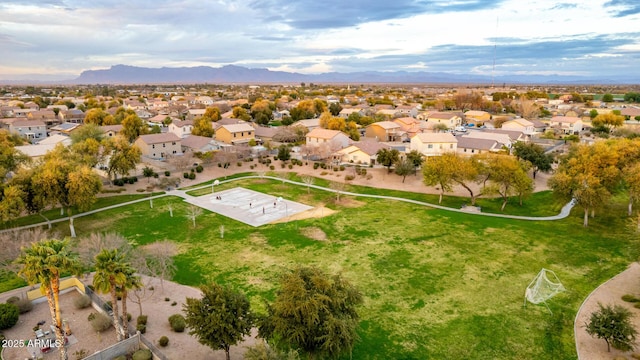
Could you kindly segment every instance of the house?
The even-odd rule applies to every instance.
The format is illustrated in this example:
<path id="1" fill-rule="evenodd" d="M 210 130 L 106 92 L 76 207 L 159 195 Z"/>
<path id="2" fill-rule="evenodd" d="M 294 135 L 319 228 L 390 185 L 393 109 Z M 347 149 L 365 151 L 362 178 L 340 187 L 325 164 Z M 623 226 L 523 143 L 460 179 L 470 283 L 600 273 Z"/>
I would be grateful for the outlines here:
<path id="1" fill-rule="evenodd" d="M 412 117 L 416 117 L 418 113 L 418 110 L 416 106 L 406 105 L 400 105 L 395 108 L 395 113 L 396 115 Z"/>
<path id="2" fill-rule="evenodd" d="M 182 138 L 190 135 L 193 129 L 193 121 L 189 120 L 184 121 L 174 120 L 168 127 L 168 132 L 173 133 Z"/>
<path id="3" fill-rule="evenodd" d="M 389 121 L 379 121 L 366 126 L 365 131 L 365 137 L 375 139 L 378 141 L 399 141 L 401 134 L 401 126 L 395 122 Z"/>
<path id="4" fill-rule="evenodd" d="M 323 144 L 329 144 L 337 147 L 341 149 L 347 147 L 351 141 L 349 137 L 345 134 L 337 130 L 331 130 L 319 128 L 316 128 L 306 134 L 306 144 L 312 146 Z"/>
<path id="5" fill-rule="evenodd" d="M 64 111 L 60 111 L 58 115 L 60 119 L 61 120 L 65 122 L 74 123 L 83 123 L 84 121 L 85 113 L 82 111 L 78 109 L 69 109 L 71 110 Z"/>
<path id="6" fill-rule="evenodd" d="M 250 140 L 255 139 L 255 129 L 250 125 L 246 123 L 242 123 L 238 124 L 234 124 L 224 125 L 218 127 L 215 132 L 215 139 L 222 142 L 229 144 L 235 145 L 237 144 L 248 143 Z"/>
<path id="7" fill-rule="evenodd" d="M 50 128 L 52 134 L 53 133 L 60 133 L 69 134 L 81 127 L 84 125 L 80 123 L 73 123 L 65 122 Z"/>
<path id="8" fill-rule="evenodd" d="M 517 119 L 510 120 L 503 123 L 501 128 L 505 130 L 513 130 L 520 131 L 528 135 L 535 133 L 534 123 L 528 120 L 521 118 L 515 118 Z"/>
<path id="9" fill-rule="evenodd" d="M 400 131 L 405 134 L 402 136 L 403 140 L 412 138 L 416 134 L 426 132 L 431 128 L 432 130 L 434 123 L 429 124 L 426 120 L 420 120 L 410 117 L 400 117 L 392 121 L 400 126 Z"/>
<path id="10" fill-rule="evenodd" d="M 114 137 L 121 132 L 123 127 L 120 123 L 116 125 L 110 125 L 100 126 L 100 129 L 104 131 L 105 135 L 105 137 Z"/>
<path id="11" fill-rule="evenodd" d="M 410 146 L 410 150 L 415 150 L 426 156 L 437 156 L 447 152 L 455 152 L 457 149 L 457 140 L 455 136 L 450 133 L 421 133 L 416 135 L 411 139 Z"/>
<path id="12" fill-rule="evenodd" d="M 255 133 L 255 138 L 262 143 L 270 142 L 273 141 L 274 137 L 277 133 L 285 127 L 271 127 L 261 126 L 256 124 L 254 125 Z"/>
<path id="13" fill-rule="evenodd" d="M 339 162 L 344 163 L 350 163 L 366 165 L 373 164 L 375 163 L 377 156 L 377 152 L 381 149 L 391 149 L 388 145 L 380 142 L 368 140 L 368 141 L 355 142 L 351 145 L 338 151 L 335 156 L 339 157 Z"/>
<path id="14" fill-rule="evenodd" d="M 208 152 L 210 151 L 219 150 L 220 148 L 213 139 L 214 138 L 193 135 L 189 135 L 181 140 L 181 146 L 183 153 L 190 152 Z"/>
<path id="15" fill-rule="evenodd" d="M 483 131 L 472 131 L 467 134 L 461 136 L 465 138 L 478 139 L 482 139 L 495 141 L 498 143 L 497 146 L 502 147 L 511 148 L 512 144 L 516 142 L 514 141 L 508 133 L 503 133 Z"/>
<path id="16" fill-rule="evenodd" d="M 38 120 L 42 121 L 47 125 L 51 125 L 55 123 L 58 123 L 59 121 L 54 111 L 50 109 L 46 110 L 41 110 L 29 112 L 26 117 L 31 120 Z"/>
<path id="17" fill-rule="evenodd" d="M 496 140 L 468 137 L 462 136 L 457 138 L 458 141 L 457 146 L 457 151 L 459 154 L 468 155 L 478 154 L 486 152 L 496 152 L 502 149 Z"/>
<path id="18" fill-rule="evenodd" d="M 475 110 L 470 110 L 464 113 L 466 123 L 469 124 L 483 124 L 488 121 L 491 120 L 491 116 L 488 112 Z"/>
<path id="19" fill-rule="evenodd" d="M 549 121 L 549 125 L 550 127 L 558 129 L 562 131 L 566 134 L 573 134 L 578 133 L 583 130 L 583 124 L 582 120 L 578 117 L 562 116 L 553 116 Z"/>
<path id="20" fill-rule="evenodd" d="M 47 137 L 47 132 L 46 125 L 43 121 L 39 120 L 16 120 L 11 122 L 8 127 L 10 132 L 16 133 L 26 139 L 31 140 L 36 140 L 43 139 Z"/>
<path id="21" fill-rule="evenodd" d="M 301 126 L 305 127 L 308 131 L 311 131 L 315 129 L 320 127 L 319 122 L 319 118 L 316 118 L 312 119 L 305 119 L 294 122 L 291 126 Z"/>
<path id="22" fill-rule="evenodd" d="M 362 108 L 343 108 L 339 113 L 338 115 L 339 117 L 347 119 L 350 115 L 356 113 L 360 115 L 360 116 L 364 116 L 364 112 Z"/>
<path id="23" fill-rule="evenodd" d="M 196 118 L 204 116 L 206 109 L 189 109 L 186 116 L 186 119 L 191 120 L 195 119 Z"/>
<path id="24" fill-rule="evenodd" d="M 181 140 L 176 134 L 167 132 L 169 133 L 143 135 L 139 136 L 134 143 L 135 145 L 139 147 L 143 156 L 154 159 L 165 159 L 169 156 L 174 155 L 182 155 Z"/>
<path id="25" fill-rule="evenodd" d="M 440 112 L 434 112 L 427 115 L 427 121 L 446 125 L 448 129 L 453 129 L 457 126 L 462 125 L 462 121 L 461 117 L 454 113 Z"/>
<path id="26" fill-rule="evenodd" d="M 42 140 L 41 140 L 36 144 L 41 145 L 56 145 L 59 143 L 63 144 L 65 147 L 71 145 L 72 141 L 70 137 L 66 135 L 60 134 L 54 134 Z"/>
<path id="27" fill-rule="evenodd" d="M 27 145 L 15 146 L 15 150 L 17 150 L 30 158 L 31 160 L 36 161 L 47 155 L 45 154 L 54 149 L 59 144 L 35 144 L 33 145 Z"/>

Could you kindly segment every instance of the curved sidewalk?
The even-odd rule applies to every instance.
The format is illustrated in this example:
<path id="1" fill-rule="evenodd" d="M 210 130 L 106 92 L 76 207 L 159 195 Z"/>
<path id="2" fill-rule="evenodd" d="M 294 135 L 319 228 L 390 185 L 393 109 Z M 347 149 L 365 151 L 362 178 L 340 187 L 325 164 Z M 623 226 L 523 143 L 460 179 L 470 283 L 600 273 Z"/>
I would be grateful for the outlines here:
<path id="1" fill-rule="evenodd" d="M 268 179 L 285 182 L 294 185 L 313 188 L 319 190 L 359 197 L 364 197 L 400 201 L 443 210 L 473 215 L 486 216 L 532 221 L 549 221 L 562 219 L 567 217 L 574 205 L 574 200 L 563 206 L 559 214 L 551 216 L 541 217 L 511 215 L 491 213 L 471 212 L 416 200 L 390 196 L 357 193 L 333 189 L 311 184 L 309 185 L 291 180 L 268 176 L 258 176 L 252 175 L 219 181 L 220 184 L 241 180 L 250 179 Z M 73 215 L 73 219 L 93 214 L 99 212 L 150 200 L 161 198 L 167 196 L 177 196 L 184 199 L 195 198 L 187 193 L 187 192 L 211 187 L 210 183 L 185 190 L 178 189 L 169 191 L 165 194 L 157 195 L 113 205 Z M 68 216 L 47 222 L 43 222 L 24 226 L 0 230 L 0 233 L 37 227 L 70 220 Z"/>

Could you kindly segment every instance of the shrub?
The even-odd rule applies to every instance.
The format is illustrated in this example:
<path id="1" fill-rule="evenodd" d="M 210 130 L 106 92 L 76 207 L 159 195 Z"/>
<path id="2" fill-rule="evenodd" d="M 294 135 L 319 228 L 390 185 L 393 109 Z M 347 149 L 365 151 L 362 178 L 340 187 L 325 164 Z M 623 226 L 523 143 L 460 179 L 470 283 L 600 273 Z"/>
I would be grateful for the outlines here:
<path id="1" fill-rule="evenodd" d="M 112 326 L 112 322 L 110 318 L 106 315 L 102 313 L 96 313 L 94 318 L 90 321 L 92 327 L 96 332 L 100 332 L 104 331 L 108 329 Z"/>
<path id="2" fill-rule="evenodd" d="M 201 173 L 203 170 L 203 169 L 202 165 L 198 165 L 195 169 L 197 173 Z"/>
<path id="3" fill-rule="evenodd" d="M 640 302 L 640 299 L 634 296 L 635 295 L 626 294 L 622 296 L 621 299 L 626 302 L 632 302 L 630 303 Z"/>
<path id="4" fill-rule="evenodd" d="M 165 176 L 169 177 L 171 174 L 171 172 L 169 171 L 165 171 L 164 174 Z"/>
<path id="5" fill-rule="evenodd" d="M 184 172 L 183 174 L 183 178 L 187 179 L 189 178 L 189 174 L 188 172 Z"/>
<path id="6" fill-rule="evenodd" d="M 351 175 L 347 175 L 346 177 L 345 175 L 345 180 L 347 181 L 354 180 L 355 176 Z"/>
<path id="7" fill-rule="evenodd" d="M 634 303 L 634 307 L 640 309 L 640 302 L 636 302 L 638 303 Z"/>
<path id="8" fill-rule="evenodd" d="M 171 304 L 171 306 L 176 306 L 177 304 L 176 300 L 175 302 L 174 300 Z"/>
<path id="9" fill-rule="evenodd" d="M 283 163 L 281 163 L 281 168 L 285 168 L 286 165 Z"/>
<path id="10" fill-rule="evenodd" d="M 6 300 L 6 303 L 10 303 L 15 304 L 18 300 L 19 302 L 20 298 L 16 296 L 12 296 Z"/>
<path id="11" fill-rule="evenodd" d="M 189 179 L 192 180 L 193 180 L 197 177 L 196 176 L 195 172 L 191 172 L 189 175 Z"/>
<path id="12" fill-rule="evenodd" d="M 157 179 L 158 177 L 159 179 L 159 174 L 154 172 L 153 177 Z"/>
<path id="13" fill-rule="evenodd" d="M 242 162 L 237 162 L 237 166 L 240 167 L 242 166 Z"/>
<path id="14" fill-rule="evenodd" d="M 124 180 L 122 179 L 115 179 L 114 181 L 114 185 L 119 186 L 124 186 Z"/>
<path id="15" fill-rule="evenodd" d="M 165 301 L 167 302 L 171 300 L 170 299 L 169 297 L 165 297 L 164 300 Z"/>
<path id="16" fill-rule="evenodd" d="M 30 300 L 26 299 L 21 299 L 14 303 L 18 308 L 20 314 L 23 314 L 28 312 L 32 310 L 33 308 L 33 304 Z"/>
<path id="17" fill-rule="evenodd" d="M 136 326 L 136 330 L 140 332 L 141 334 L 145 334 L 146 332 L 146 327 L 148 327 L 144 324 L 137 324 Z"/>
<path id="18" fill-rule="evenodd" d="M 131 321 L 132 317 L 131 313 L 127 313 L 127 322 Z"/>
<path id="19" fill-rule="evenodd" d="M 93 321 L 91 320 L 95 319 L 96 313 L 93 313 L 93 312 L 89 314 L 87 318 L 88 321 Z"/>
<path id="20" fill-rule="evenodd" d="M 74 300 L 74 305 L 76 309 L 82 309 L 86 308 L 91 305 L 92 302 L 90 297 L 86 294 L 79 297 Z"/>
<path id="21" fill-rule="evenodd" d="M 173 331 L 178 332 L 183 332 L 186 326 L 186 322 L 184 317 L 182 315 L 178 314 L 174 314 L 169 317 L 169 322 L 171 327 Z"/>
<path id="22" fill-rule="evenodd" d="M 314 170 L 319 169 L 317 168 L 321 165 L 319 163 L 315 163 L 313 164 L 313 168 Z"/>
<path id="23" fill-rule="evenodd" d="M 159 338 L 158 342 L 161 347 L 166 347 L 168 345 L 169 341 L 169 340 L 167 336 L 163 336 Z"/>
<path id="24" fill-rule="evenodd" d="M 132 360 L 151 360 L 152 358 L 152 354 L 150 350 L 146 349 L 140 349 L 133 353 Z"/>
<path id="25" fill-rule="evenodd" d="M 290 169 L 294 168 L 293 167 L 293 165 L 289 164 L 288 167 Z"/>
<path id="26" fill-rule="evenodd" d="M 129 179 L 128 177 L 128 182 L 129 184 L 133 184 L 135 183 L 135 179 L 137 178 L 133 177 L 130 177 Z"/>
<path id="27" fill-rule="evenodd" d="M 272 170 L 275 170 L 275 166 L 271 165 L 270 164 L 270 168 L 269 166 L 270 170 L 274 171 Z"/>
<path id="28" fill-rule="evenodd" d="M 77 350 L 72 354 L 74 355 L 76 360 L 81 360 L 87 357 L 88 353 L 86 349 L 79 349 L 81 350 Z"/>
<path id="29" fill-rule="evenodd" d="M 142 193 L 140 192 L 145 192 L 145 189 L 139 189 L 141 188 L 137 189 L 136 188 L 136 192 Z"/>
<path id="30" fill-rule="evenodd" d="M 147 315 L 141 315 L 137 317 L 137 324 L 140 325 L 138 324 L 146 325 L 147 323 Z"/>
<path id="31" fill-rule="evenodd" d="M 329 173 L 325 171 L 323 171 L 319 174 L 322 176 L 326 175 Z"/>
<path id="32" fill-rule="evenodd" d="M 365 169 L 361 169 L 360 174 L 364 176 L 365 175 L 367 174 L 367 170 Z"/>
<path id="33" fill-rule="evenodd" d="M 340 171 L 344 171 L 345 170 L 345 166 L 341 165 L 339 168 Z"/>
<path id="34" fill-rule="evenodd" d="M 254 165 L 250 165 L 250 169 L 254 169 Z"/>
<path id="35" fill-rule="evenodd" d="M 14 326 L 18 321 L 19 315 L 19 311 L 18 307 L 14 304 L 8 303 L 0 304 L 0 330 L 8 329 Z"/>

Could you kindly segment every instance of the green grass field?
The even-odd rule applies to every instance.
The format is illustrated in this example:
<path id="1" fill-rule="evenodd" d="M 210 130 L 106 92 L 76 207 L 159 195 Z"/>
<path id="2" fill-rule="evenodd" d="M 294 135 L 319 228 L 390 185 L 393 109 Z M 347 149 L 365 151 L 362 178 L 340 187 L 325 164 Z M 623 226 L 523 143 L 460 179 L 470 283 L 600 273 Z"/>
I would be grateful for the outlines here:
<path id="1" fill-rule="evenodd" d="M 239 186 L 312 205 L 324 204 L 337 212 L 329 216 L 269 225 L 255 228 L 206 211 L 199 217 L 195 229 L 185 216 L 187 205 L 178 198 L 170 197 L 154 200 L 154 210 L 145 202 L 76 219 L 76 226 L 79 236 L 95 231 L 118 231 L 139 245 L 167 238 L 179 244 L 180 254 L 175 257 L 178 270 L 174 278 L 177 282 L 194 286 L 211 281 L 229 284 L 247 294 L 255 311 L 264 311 L 264 300 L 273 300 L 279 273 L 299 263 L 316 265 L 332 273 L 341 272 L 362 290 L 365 300 L 361 309 L 360 340 L 354 350 L 352 359 L 576 359 L 572 321 L 581 302 L 599 284 L 623 270 L 629 263 L 638 259 L 639 242 L 622 203 L 601 211 L 588 228 L 583 228 L 580 210 L 576 210 L 567 220 L 547 222 L 519 221 L 442 211 L 396 201 L 343 197 L 337 205 L 333 194 L 280 183 L 263 179 L 238 181 L 216 187 L 216 191 Z M 554 270 L 568 290 L 549 302 L 553 315 L 543 306 L 523 305 L 524 289 L 542 267 Z M 560 207 L 547 192 L 533 195 L 525 204 L 533 215 L 556 215 Z M 350 190 L 429 200 L 427 195 L 355 187 Z M 465 203 L 467 199 L 447 198 L 448 204 Z M 514 213 L 525 212 L 513 202 L 508 205 Z M 483 211 L 491 207 L 492 200 L 482 200 Z M 57 230 L 66 235 L 66 224 L 57 224 Z M 169 217 L 168 203 L 174 207 L 174 218 Z M 224 239 L 220 235 L 220 226 L 224 226 Z"/>

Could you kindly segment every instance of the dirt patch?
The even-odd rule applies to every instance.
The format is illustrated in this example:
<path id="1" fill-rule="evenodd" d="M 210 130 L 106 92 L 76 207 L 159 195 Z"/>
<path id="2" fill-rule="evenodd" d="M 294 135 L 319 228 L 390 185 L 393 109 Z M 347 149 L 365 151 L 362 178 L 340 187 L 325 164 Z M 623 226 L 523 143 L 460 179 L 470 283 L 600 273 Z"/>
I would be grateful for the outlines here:
<path id="1" fill-rule="evenodd" d="M 265 236 L 259 233 L 253 233 L 249 235 L 249 240 L 252 244 L 260 246 L 265 246 L 268 244 L 267 240 Z"/>
<path id="2" fill-rule="evenodd" d="M 284 223 L 295 220 L 300 220 L 312 218 L 319 218 L 331 215 L 337 212 L 337 211 L 327 208 L 323 206 L 319 206 L 312 209 L 283 218 L 272 222 L 273 223 Z"/>
<path id="3" fill-rule="evenodd" d="M 301 229 L 301 233 L 305 236 L 312 239 L 320 241 L 325 241 L 327 240 L 327 236 L 325 232 L 319 228 L 317 227 L 309 227 Z"/>
<path id="4" fill-rule="evenodd" d="M 336 205 L 342 206 L 348 208 L 357 208 L 365 205 L 366 203 L 362 201 L 357 200 L 353 198 L 346 197 L 342 197 L 341 196 L 340 201 L 336 202 Z"/>

